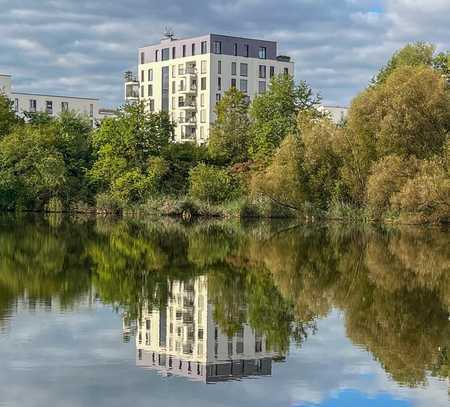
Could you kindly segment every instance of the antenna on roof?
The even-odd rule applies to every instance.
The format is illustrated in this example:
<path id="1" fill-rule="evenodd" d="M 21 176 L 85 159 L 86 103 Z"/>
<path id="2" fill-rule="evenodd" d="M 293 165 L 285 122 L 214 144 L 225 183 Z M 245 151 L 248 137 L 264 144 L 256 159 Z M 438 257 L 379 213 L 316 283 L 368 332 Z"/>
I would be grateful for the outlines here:
<path id="1" fill-rule="evenodd" d="M 164 37 L 168 39 L 173 40 L 175 36 L 174 30 L 170 27 L 167 27 L 167 25 L 164 29 L 164 34 L 163 32 Z"/>

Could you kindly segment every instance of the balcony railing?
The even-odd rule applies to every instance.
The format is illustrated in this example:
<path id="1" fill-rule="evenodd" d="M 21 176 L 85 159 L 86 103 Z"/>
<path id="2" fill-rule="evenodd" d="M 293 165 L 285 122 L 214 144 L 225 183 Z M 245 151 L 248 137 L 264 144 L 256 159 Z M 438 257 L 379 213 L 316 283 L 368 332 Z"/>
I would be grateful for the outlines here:
<path id="1" fill-rule="evenodd" d="M 197 71 L 195 67 L 188 66 L 188 67 L 180 69 L 179 70 L 179 75 L 194 75 L 198 72 Z"/>
<path id="2" fill-rule="evenodd" d="M 183 117 L 179 117 L 178 122 L 178 123 L 183 124 L 196 124 L 197 121 L 196 117 L 187 117 L 189 118 Z"/>

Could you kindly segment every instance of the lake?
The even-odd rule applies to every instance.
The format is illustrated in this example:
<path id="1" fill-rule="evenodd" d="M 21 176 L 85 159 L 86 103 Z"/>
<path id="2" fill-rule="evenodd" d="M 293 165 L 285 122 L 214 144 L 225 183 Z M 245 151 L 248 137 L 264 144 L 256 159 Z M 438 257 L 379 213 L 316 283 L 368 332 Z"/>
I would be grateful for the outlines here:
<path id="1" fill-rule="evenodd" d="M 449 406 L 450 294 L 450 231 L 440 228 L 387 227 L 330 225 L 306 226 L 283 222 L 244 223 L 215 221 L 186 224 L 170 220 L 120 219 L 49 216 L 0 216 L 0 406 L 194 406 L 198 407 L 227 406 Z"/>

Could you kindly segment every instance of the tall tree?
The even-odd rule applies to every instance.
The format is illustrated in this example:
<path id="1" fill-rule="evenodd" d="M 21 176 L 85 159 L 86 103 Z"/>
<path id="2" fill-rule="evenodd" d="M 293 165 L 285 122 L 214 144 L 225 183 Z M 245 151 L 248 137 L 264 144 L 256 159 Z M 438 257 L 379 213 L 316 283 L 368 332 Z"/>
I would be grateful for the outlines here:
<path id="1" fill-rule="evenodd" d="M 216 116 L 216 120 L 211 129 L 208 147 L 209 152 L 212 158 L 223 163 L 237 163 L 246 161 L 248 157 L 249 139 L 249 128 L 248 103 L 246 95 L 232 86 L 224 95 L 220 102 L 216 106 L 215 110 Z"/>
<path id="2" fill-rule="evenodd" d="M 250 109 L 251 125 L 251 137 L 250 156 L 254 159 L 265 161 L 269 160 L 275 150 L 281 143 L 284 138 L 290 133 L 296 133 L 296 123 L 298 111 L 309 111 L 313 114 L 320 115 L 315 107 L 320 101 L 320 97 L 314 94 L 309 85 L 303 81 L 296 85 L 292 77 L 288 75 L 280 75 L 272 78 L 267 92 L 256 97 L 253 102 Z"/>
<path id="3" fill-rule="evenodd" d="M 19 121 L 14 111 L 13 110 L 11 101 L 4 95 L 0 91 L 0 139 L 8 134 Z"/>

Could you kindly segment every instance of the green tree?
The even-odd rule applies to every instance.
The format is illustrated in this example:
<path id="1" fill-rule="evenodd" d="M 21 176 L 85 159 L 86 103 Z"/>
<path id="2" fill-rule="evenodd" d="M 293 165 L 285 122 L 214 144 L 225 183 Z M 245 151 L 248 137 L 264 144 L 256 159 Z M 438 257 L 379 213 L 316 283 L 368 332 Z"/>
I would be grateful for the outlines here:
<path id="1" fill-rule="evenodd" d="M 12 131 L 13 127 L 17 125 L 20 122 L 15 113 L 11 102 L 6 96 L 0 92 L 0 139 L 8 134 Z"/>
<path id="2" fill-rule="evenodd" d="M 166 112 L 154 113 L 147 112 L 143 104 L 126 105 L 120 112 L 117 118 L 108 119 L 103 121 L 101 127 L 93 134 L 93 143 L 97 158 L 89 174 L 90 178 L 100 192 L 110 193 L 121 201 L 124 205 L 143 202 L 150 194 L 160 192 L 152 188 L 160 184 L 155 177 L 166 175 L 166 164 L 161 165 L 161 159 L 156 164 L 155 157 L 160 157 L 168 146 L 173 136 L 174 126 Z"/>
<path id="3" fill-rule="evenodd" d="M 299 111 L 309 111 L 313 114 L 320 115 L 315 107 L 320 101 L 320 97 L 316 96 L 307 83 L 303 81 L 296 85 L 292 77 L 287 75 L 280 75 L 272 78 L 269 86 L 267 92 L 256 97 L 253 101 L 250 108 L 251 126 L 251 137 L 250 156 L 254 159 L 268 161 L 275 150 L 281 143 L 288 134 L 297 132 L 296 125 L 297 115 Z"/>
<path id="4" fill-rule="evenodd" d="M 232 86 L 224 95 L 220 102 L 215 106 L 216 120 L 211 129 L 208 148 L 211 157 L 220 162 L 227 163 L 236 163 L 246 161 L 248 157 L 249 139 L 249 129 L 248 102 L 245 94 Z"/>
<path id="5" fill-rule="evenodd" d="M 5 209 L 43 209 L 52 197 L 60 197 L 63 190 L 65 181 L 67 176 L 63 157 L 56 147 L 57 143 L 55 132 L 47 128 L 43 130 L 32 126 L 24 126 L 16 129 L 0 141 L 0 208 Z"/>
<path id="6" fill-rule="evenodd" d="M 224 202 L 236 196 L 236 188 L 231 177 L 226 169 L 223 169 L 201 163 L 190 171 L 189 182 L 189 194 L 193 197 L 202 201 L 213 203 L 217 203 Z"/>

